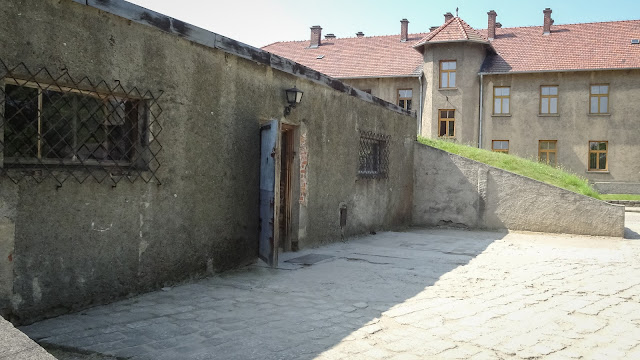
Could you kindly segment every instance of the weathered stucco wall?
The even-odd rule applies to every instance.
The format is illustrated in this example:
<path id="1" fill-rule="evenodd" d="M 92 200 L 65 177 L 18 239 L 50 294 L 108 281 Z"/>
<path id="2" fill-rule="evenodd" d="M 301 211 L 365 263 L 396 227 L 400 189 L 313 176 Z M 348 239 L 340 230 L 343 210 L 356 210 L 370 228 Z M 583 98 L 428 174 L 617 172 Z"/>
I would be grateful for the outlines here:
<path id="1" fill-rule="evenodd" d="M 412 110 L 417 111 L 419 107 L 420 85 L 417 77 L 413 78 L 377 78 L 355 79 L 343 79 L 345 83 L 363 90 L 371 90 L 372 95 L 394 104 L 398 104 L 398 89 L 412 89 Z"/>
<path id="2" fill-rule="evenodd" d="M 640 148 L 637 141 L 640 136 L 637 106 L 638 90 L 637 80 L 640 76 L 640 70 L 619 70 L 613 71 L 556 72 L 532 74 L 498 75 L 484 76 L 484 125 L 483 148 L 491 149 L 491 140 L 509 140 L 509 152 L 525 158 L 538 159 L 538 140 L 557 140 L 557 152 L 558 164 L 594 182 L 622 182 L 637 183 L 631 188 L 640 191 L 637 185 L 640 181 Z M 607 172 L 588 171 L 588 141 L 608 141 L 609 146 L 608 155 L 609 168 Z M 591 84 L 610 84 L 609 112 L 606 116 L 589 114 L 589 92 Z M 492 116 L 493 86 L 511 86 L 511 116 Z M 542 85 L 558 85 L 558 112 L 557 116 L 539 115 L 540 97 L 540 89 Z"/>
<path id="3" fill-rule="evenodd" d="M 424 68 L 426 92 L 422 115 L 422 136 L 433 138 L 439 137 L 438 126 L 438 109 L 455 109 L 455 141 L 464 144 L 477 144 L 479 104 L 479 78 L 478 73 L 484 60 L 486 51 L 484 45 L 478 43 L 462 42 L 443 44 L 434 44 L 426 46 L 424 52 Z M 449 60 L 456 60 L 456 88 L 440 88 L 440 62 Z"/>
<path id="4" fill-rule="evenodd" d="M 158 120 L 162 126 L 159 178 L 163 184 L 124 181 L 113 187 L 108 183 L 66 181 L 58 190 L 54 181 L 46 180 L 39 184 L 25 179 L 17 185 L 0 177 L 0 310 L 23 322 L 163 286 L 196 274 L 230 268 L 254 259 L 257 253 L 259 181 L 259 123 L 275 118 L 299 127 L 296 136 L 306 133 L 306 199 L 299 207 L 299 219 L 294 219 L 299 246 L 304 247 L 337 240 L 343 235 L 406 226 L 411 220 L 413 141 L 416 131 L 415 118 L 314 71 L 212 34 L 213 42 L 242 56 L 198 44 L 159 30 L 168 22 L 152 13 L 144 16 L 149 27 L 71 0 L 27 2 L 7 0 L 0 9 L 0 56 L 9 66 L 24 62 L 32 71 L 45 67 L 57 75 L 65 69 L 75 78 L 87 77 L 93 81 L 120 82 L 124 88 L 165 92 L 158 101 L 164 112 Z M 365 181 L 357 177 L 359 130 L 372 131 L 390 136 L 390 178 Z M 284 90 L 295 85 L 304 91 L 303 102 L 284 119 Z M 345 230 L 339 228 L 339 204 L 347 203 L 349 214 Z M 123 5 L 124 12 L 136 7 L 119 1 L 93 2 L 100 6 Z M 191 25 L 174 22 L 169 30 L 187 33 Z M 294 173 L 294 200 L 300 195 L 298 167 Z M 291 71 L 285 73 L 265 64 L 270 61 Z M 190 34 L 196 37 L 208 34 L 201 30 Z"/>
<path id="5" fill-rule="evenodd" d="M 610 204 L 543 183 L 440 150 L 417 143 L 415 153 L 415 181 L 413 215 L 413 224 L 419 226 L 431 226 L 444 225 L 474 228 L 501 229 L 622 237 L 624 233 L 624 207 Z"/>

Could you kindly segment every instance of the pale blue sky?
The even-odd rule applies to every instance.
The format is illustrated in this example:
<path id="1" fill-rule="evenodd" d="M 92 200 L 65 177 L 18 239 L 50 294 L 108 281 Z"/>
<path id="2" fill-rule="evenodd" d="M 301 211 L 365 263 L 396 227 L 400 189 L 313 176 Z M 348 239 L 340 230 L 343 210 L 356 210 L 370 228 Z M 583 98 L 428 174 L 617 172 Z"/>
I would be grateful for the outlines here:
<path id="1" fill-rule="evenodd" d="M 406 18 L 410 21 L 409 28 L 410 33 L 426 32 L 430 26 L 442 25 L 444 13 L 449 11 L 455 14 L 455 8 L 459 7 L 459 16 L 475 28 L 487 28 L 487 11 L 494 9 L 499 14 L 497 19 L 504 27 L 542 25 L 544 8 L 551 7 L 553 11 L 552 16 L 556 24 L 561 24 L 619 20 L 640 19 L 640 1 L 623 0 L 596 1 L 592 0 L 495 0 L 489 1 L 467 0 L 450 1 L 446 0 L 358 0 L 260 0 L 129 0 L 131 2 L 257 47 L 277 41 L 309 39 L 310 28 L 313 24 L 323 26 L 323 34 L 333 33 L 340 37 L 353 37 L 359 30 L 368 35 L 380 35 L 399 34 L 401 18 Z"/>

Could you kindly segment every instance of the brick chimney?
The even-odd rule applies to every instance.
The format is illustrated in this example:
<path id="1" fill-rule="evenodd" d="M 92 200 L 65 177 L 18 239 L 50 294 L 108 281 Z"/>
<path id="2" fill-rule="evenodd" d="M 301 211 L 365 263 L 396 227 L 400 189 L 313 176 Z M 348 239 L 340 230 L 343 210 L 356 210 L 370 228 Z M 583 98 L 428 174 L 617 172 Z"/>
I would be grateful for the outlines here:
<path id="1" fill-rule="evenodd" d="M 488 17 L 488 38 L 490 41 L 494 39 L 495 39 L 496 29 L 496 21 L 497 13 L 493 10 L 491 10 L 487 13 Z"/>
<path id="2" fill-rule="evenodd" d="M 409 22 L 406 18 L 401 20 L 401 42 L 406 42 L 408 39 L 408 26 Z"/>
<path id="3" fill-rule="evenodd" d="M 310 48 L 316 48 L 320 46 L 321 44 L 321 35 L 322 29 L 320 26 L 316 25 L 317 26 L 313 26 L 309 29 L 311 29 Z"/>
<path id="4" fill-rule="evenodd" d="M 552 10 L 549 8 L 545 8 L 547 9 L 543 10 L 544 16 L 543 35 L 550 35 L 551 27 L 553 23 L 553 21 L 551 17 Z"/>
<path id="5" fill-rule="evenodd" d="M 356 35 L 359 39 L 360 38 L 364 37 L 365 34 L 364 33 L 360 31 L 361 32 L 357 32 Z"/>
<path id="6" fill-rule="evenodd" d="M 430 27 L 429 31 L 432 32 L 440 27 L 438 26 L 433 26 L 431 27 Z"/>
<path id="7" fill-rule="evenodd" d="M 451 19 L 453 18 L 453 14 L 450 12 L 448 12 L 444 14 L 445 19 L 445 23 Z"/>

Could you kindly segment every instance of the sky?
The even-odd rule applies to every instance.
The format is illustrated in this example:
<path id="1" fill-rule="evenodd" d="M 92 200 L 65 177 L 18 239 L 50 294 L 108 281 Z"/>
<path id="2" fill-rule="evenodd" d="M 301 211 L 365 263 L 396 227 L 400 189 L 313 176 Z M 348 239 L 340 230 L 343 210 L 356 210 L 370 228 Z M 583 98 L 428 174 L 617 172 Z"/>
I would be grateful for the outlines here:
<path id="1" fill-rule="evenodd" d="M 400 19 L 409 19 L 409 33 L 427 32 L 430 26 L 440 26 L 444 21 L 443 14 L 447 12 L 455 13 L 459 8 L 459 16 L 473 27 L 480 29 L 487 27 L 487 11 L 494 10 L 498 13 L 497 21 L 502 23 L 503 27 L 528 26 L 541 26 L 543 21 L 543 8 L 552 7 L 552 18 L 559 24 L 640 19 L 640 0 L 611 0 L 607 1 L 585 0 L 493 0 L 489 1 L 467 0 L 450 1 L 446 0 L 314 0 L 143 0 L 128 0 L 133 3 L 256 47 L 261 47 L 276 41 L 309 40 L 311 25 L 321 25 L 323 35 L 333 33 L 338 37 L 354 37 L 356 32 L 362 31 L 366 36 L 400 34 Z"/>

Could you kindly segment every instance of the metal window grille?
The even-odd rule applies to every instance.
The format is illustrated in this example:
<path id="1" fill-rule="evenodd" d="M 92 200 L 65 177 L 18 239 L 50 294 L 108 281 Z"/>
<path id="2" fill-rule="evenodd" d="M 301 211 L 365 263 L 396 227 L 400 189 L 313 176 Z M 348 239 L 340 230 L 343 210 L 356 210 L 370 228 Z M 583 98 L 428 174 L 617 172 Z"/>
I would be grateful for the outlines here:
<path id="1" fill-rule="evenodd" d="M 61 186 L 67 179 L 74 179 L 80 183 L 92 178 L 99 183 L 108 182 L 115 186 L 122 180 L 161 183 L 156 175 L 160 165 L 157 154 L 163 149 L 157 138 L 162 129 L 158 119 L 162 111 L 156 97 L 149 91 L 144 92 L 136 88 L 125 90 L 117 80 L 112 87 L 104 81 L 92 82 L 87 76 L 77 81 L 66 71 L 59 75 L 55 75 L 45 68 L 32 73 L 23 62 L 16 67 L 9 67 L 0 59 L 0 147 L 2 159 L 0 175 L 9 177 L 15 184 L 28 177 L 38 182 L 51 177 Z"/>
<path id="2" fill-rule="evenodd" d="M 358 176 L 366 178 L 387 178 L 388 174 L 388 166 L 389 148 L 388 144 L 390 139 L 389 135 L 378 134 L 368 131 L 360 131 L 359 156 Z"/>

